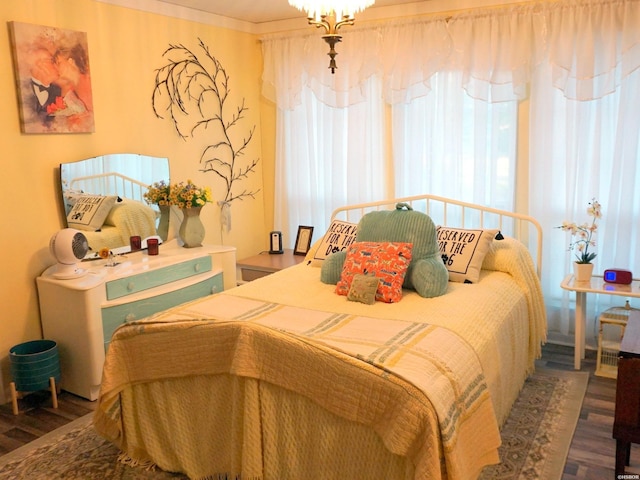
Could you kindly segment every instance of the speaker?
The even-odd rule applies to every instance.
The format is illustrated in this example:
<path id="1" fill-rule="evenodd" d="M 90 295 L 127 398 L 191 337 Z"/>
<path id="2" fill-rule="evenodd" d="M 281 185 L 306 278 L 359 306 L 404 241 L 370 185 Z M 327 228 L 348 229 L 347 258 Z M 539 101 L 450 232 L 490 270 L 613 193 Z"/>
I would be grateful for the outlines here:
<path id="1" fill-rule="evenodd" d="M 632 284 L 632 274 L 630 270 L 618 269 L 614 268 L 605 270 L 603 275 L 604 281 L 608 283 L 623 284 Z"/>
<path id="2" fill-rule="evenodd" d="M 279 231 L 271 231 L 270 234 L 270 247 L 269 254 L 283 254 L 282 239 L 282 233 Z"/>

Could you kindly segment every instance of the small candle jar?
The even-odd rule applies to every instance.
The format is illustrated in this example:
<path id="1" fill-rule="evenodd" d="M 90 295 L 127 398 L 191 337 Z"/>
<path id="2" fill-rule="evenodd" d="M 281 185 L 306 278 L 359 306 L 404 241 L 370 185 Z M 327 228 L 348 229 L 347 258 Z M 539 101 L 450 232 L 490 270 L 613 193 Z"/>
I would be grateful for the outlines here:
<path id="1" fill-rule="evenodd" d="M 158 255 L 159 251 L 159 246 L 158 239 L 154 238 L 151 238 L 147 240 L 147 251 L 148 255 Z"/>
<path id="2" fill-rule="evenodd" d="M 132 252 L 136 251 L 141 250 L 142 241 L 140 236 L 131 236 L 130 239 L 130 248 Z"/>

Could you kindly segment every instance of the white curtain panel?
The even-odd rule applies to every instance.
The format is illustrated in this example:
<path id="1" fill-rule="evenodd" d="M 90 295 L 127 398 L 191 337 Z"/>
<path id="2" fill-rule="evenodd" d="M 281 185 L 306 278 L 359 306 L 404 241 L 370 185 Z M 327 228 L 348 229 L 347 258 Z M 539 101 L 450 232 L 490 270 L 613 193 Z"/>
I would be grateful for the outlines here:
<path id="1" fill-rule="evenodd" d="M 334 108 L 317 101 L 311 89 L 305 87 L 301 92 L 301 104 L 292 110 L 277 109 L 275 215 L 274 224 L 276 228 L 283 231 L 285 246 L 293 247 L 299 225 L 314 226 L 314 240 L 320 239 L 329 225 L 331 212 L 339 206 L 366 202 L 376 199 L 388 198 L 391 193 L 388 188 L 388 170 L 385 164 L 386 152 L 386 140 L 384 130 L 384 103 L 377 101 L 369 101 L 342 108 Z M 379 84 L 372 80 L 363 85 L 363 94 L 375 99 L 380 97 Z"/>
<path id="2" fill-rule="evenodd" d="M 517 104 L 515 100 L 496 103 L 490 103 L 472 98 L 461 88 L 462 72 L 440 72 L 432 78 L 433 92 L 406 104 L 397 104 L 392 106 L 392 130 L 395 179 L 395 192 L 400 196 L 416 195 L 427 192 L 438 195 L 510 210 L 514 209 L 516 164 Z"/>

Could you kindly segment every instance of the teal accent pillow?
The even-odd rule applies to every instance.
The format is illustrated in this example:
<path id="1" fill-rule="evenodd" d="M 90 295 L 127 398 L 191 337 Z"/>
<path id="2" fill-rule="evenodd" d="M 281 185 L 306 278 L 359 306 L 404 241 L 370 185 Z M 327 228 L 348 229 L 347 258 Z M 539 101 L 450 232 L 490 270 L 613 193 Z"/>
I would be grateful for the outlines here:
<path id="1" fill-rule="evenodd" d="M 321 266 L 321 277 L 320 275 L 321 282 L 328 284 L 337 284 L 341 277 L 341 274 L 346 257 L 346 250 L 333 253 L 326 257 Z"/>
<path id="2" fill-rule="evenodd" d="M 383 242 L 401 242 L 413 244 L 412 258 L 404 280 L 403 287 L 413 289 L 422 296 L 429 298 L 439 296 L 446 292 L 449 278 L 449 274 L 441 258 L 437 240 L 436 226 L 428 215 L 415 211 L 407 204 L 398 203 L 395 210 L 370 212 L 363 216 L 358 225 L 356 241 Z M 321 281 L 330 284 L 336 284 L 339 280 L 347 252 L 338 252 L 329 256 L 325 259 L 321 268 Z"/>

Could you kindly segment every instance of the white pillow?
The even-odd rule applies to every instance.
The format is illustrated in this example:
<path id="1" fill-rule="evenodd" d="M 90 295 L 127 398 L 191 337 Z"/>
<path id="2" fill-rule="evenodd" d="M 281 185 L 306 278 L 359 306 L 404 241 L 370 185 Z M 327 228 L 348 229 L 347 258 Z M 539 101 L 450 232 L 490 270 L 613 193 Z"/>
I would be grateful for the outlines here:
<path id="1" fill-rule="evenodd" d="M 78 197 L 73 207 L 67 216 L 67 223 L 69 228 L 88 231 L 97 231 L 102 227 L 106 218 L 118 197 L 116 196 L 106 196 L 86 194 Z"/>
<path id="2" fill-rule="evenodd" d="M 495 229 L 486 230 L 480 229 L 465 229 L 440 226 L 436 228 L 439 250 L 449 274 L 449 280 L 454 282 L 473 283 L 478 282 L 483 261 L 491 245 L 499 230 Z"/>
<path id="3" fill-rule="evenodd" d="M 314 244 L 307 257 L 312 266 L 320 267 L 325 258 L 331 254 L 339 251 L 346 250 L 355 240 L 356 236 L 357 224 L 334 219 L 329 227 L 323 238 Z"/>
<path id="4" fill-rule="evenodd" d="M 79 190 L 66 189 L 68 190 L 63 191 L 63 195 L 65 211 L 65 214 L 68 215 L 68 214 L 76 203 L 77 199 L 86 194 Z"/>

